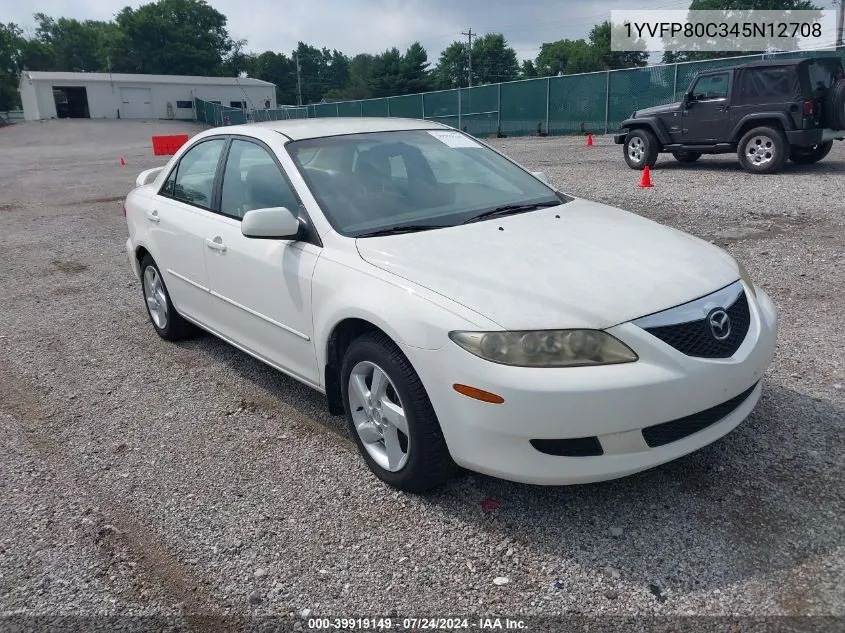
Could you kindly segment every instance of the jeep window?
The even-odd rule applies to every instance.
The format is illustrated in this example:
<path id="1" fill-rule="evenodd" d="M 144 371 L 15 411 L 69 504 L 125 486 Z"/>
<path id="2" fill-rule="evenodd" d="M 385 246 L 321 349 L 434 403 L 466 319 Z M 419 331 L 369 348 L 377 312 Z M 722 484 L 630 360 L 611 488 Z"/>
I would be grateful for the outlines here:
<path id="1" fill-rule="evenodd" d="M 742 70 L 737 81 L 737 93 L 734 100 L 739 103 L 770 103 L 776 101 L 792 101 L 800 89 L 797 83 L 794 67 L 788 66 L 778 67 L 754 68 Z"/>
<path id="2" fill-rule="evenodd" d="M 692 90 L 693 100 L 698 101 L 726 98 L 728 93 L 730 73 L 726 72 L 701 77 L 696 82 Z"/>
<path id="3" fill-rule="evenodd" d="M 814 61 L 809 63 L 807 67 L 811 85 L 813 90 L 827 90 L 835 83 L 837 66 L 834 59 L 834 63 L 824 63 L 820 61 Z"/>

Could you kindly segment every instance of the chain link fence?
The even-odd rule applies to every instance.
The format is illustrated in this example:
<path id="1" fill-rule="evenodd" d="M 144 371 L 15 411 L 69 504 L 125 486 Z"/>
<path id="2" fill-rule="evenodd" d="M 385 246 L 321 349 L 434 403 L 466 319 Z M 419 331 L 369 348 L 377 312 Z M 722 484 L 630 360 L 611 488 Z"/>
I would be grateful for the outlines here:
<path id="1" fill-rule="evenodd" d="M 319 104 L 297 107 L 291 106 L 247 112 L 196 99 L 197 119 L 215 125 L 299 118 L 352 117 L 401 117 L 437 121 L 479 137 L 494 135 L 516 136 L 603 133 L 614 131 L 635 110 L 680 100 L 694 75 L 700 71 L 720 68 L 768 58 L 789 58 L 819 56 L 838 56 L 845 62 L 845 46 L 835 50 L 809 51 L 749 56 L 533 79 L 403 96 Z"/>

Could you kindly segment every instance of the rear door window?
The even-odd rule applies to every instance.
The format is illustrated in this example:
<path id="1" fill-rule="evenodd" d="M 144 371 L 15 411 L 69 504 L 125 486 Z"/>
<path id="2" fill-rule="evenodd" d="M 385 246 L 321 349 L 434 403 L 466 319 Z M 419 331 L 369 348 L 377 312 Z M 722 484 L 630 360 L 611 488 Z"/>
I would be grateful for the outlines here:
<path id="1" fill-rule="evenodd" d="M 175 169 L 171 172 L 160 193 L 185 203 L 208 209 L 211 209 L 215 177 L 221 153 L 226 143 L 225 139 L 220 138 L 201 142 L 191 148 L 183 155 Z"/>

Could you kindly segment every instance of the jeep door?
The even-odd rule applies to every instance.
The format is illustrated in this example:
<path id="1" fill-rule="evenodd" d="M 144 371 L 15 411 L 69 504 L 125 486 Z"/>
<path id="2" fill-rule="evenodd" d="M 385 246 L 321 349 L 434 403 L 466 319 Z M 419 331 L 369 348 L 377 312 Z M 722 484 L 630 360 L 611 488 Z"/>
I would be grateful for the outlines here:
<path id="1" fill-rule="evenodd" d="M 683 120 L 683 142 L 687 144 L 726 142 L 731 132 L 730 97 L 731 99 L 732 70 L 715 71 L 699 75 L 691 89 L 685 106 Z"/>

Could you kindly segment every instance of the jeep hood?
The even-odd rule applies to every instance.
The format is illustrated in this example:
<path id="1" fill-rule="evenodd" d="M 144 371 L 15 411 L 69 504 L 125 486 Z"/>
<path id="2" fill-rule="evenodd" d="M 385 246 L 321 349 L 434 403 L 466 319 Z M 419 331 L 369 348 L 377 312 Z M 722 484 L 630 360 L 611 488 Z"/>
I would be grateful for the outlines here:
<path id="1" fill-rule="evenodd" d="M 361 257 L 371 264 L 449 298 L 508 329 L 605 328 L 684 303 L 720 289 L 740 278 L 736 264 L 727 253 L 703 240 L 624 211 L 585 200 L 577 199 L 557 207 L 442 229 L 355 240 Z"/>
<path id="2" fill-rule="evenodd" d="M 642 109 L 635 111 L 634 118 L 638 118 L 652 116 L 674 112 L 679 110 L 682 106 L 682 102 L 678 102 L 676 103 L 666 104 Z"/>

